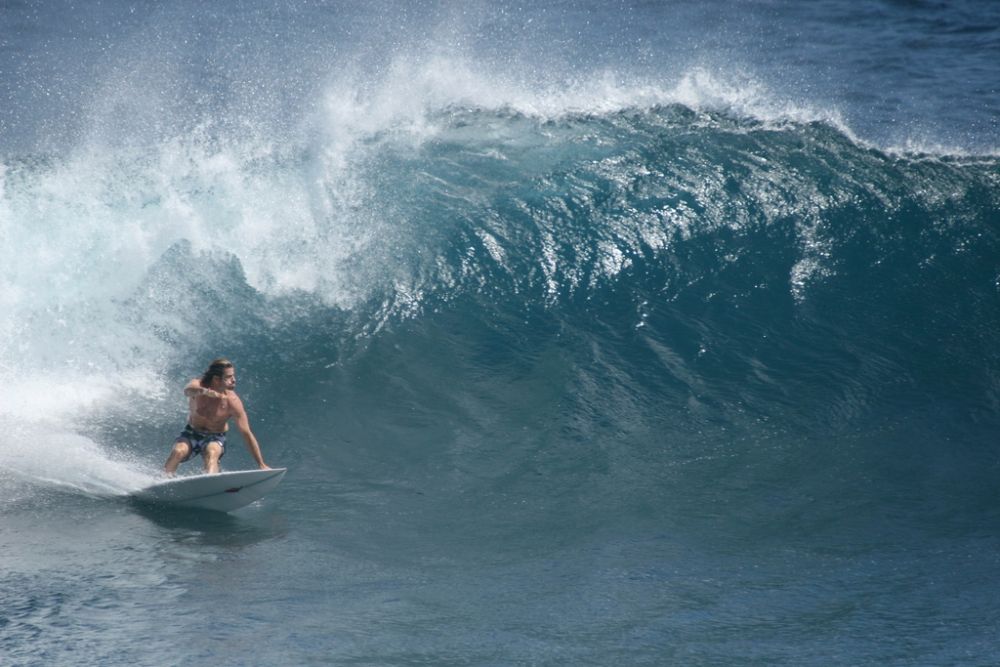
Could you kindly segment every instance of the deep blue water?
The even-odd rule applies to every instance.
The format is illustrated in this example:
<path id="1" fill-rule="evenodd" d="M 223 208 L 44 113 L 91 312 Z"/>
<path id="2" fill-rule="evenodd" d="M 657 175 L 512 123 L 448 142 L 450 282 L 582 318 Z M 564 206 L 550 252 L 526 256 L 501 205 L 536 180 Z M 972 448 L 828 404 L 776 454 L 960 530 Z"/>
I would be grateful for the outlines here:
<path id="1" fill-rule="evenodd" d="M 826 2 L 232 4 L 19 2 L 0 4 L 0 665 L 986 665 L 1000 662 L 1000 497 L 1000 132 L 1000 5 L 975 2 Z M 290 468 L 283 484 L 262 501 L 230 516 L 147 510 L 129 504 L 128 492 L 154 480 L 185 415 L 181 386 L 219 354 L 236 361 L 240 391 L 268 463 Z M 223 465 L 234 470 L 253 465 L 234 433 Z"/>

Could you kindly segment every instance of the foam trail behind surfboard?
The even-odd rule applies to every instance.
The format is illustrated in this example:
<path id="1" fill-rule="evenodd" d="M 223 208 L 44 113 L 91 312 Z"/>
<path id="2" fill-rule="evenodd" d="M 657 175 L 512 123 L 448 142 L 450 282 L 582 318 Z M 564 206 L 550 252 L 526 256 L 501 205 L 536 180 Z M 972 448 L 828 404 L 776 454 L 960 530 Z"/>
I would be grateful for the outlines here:
<path id="1" fill-rule="evenodd" d="M 155 478 L 131 462 L 112 457 L 91 439 L 79 434 L 61 431 L 56 428 L 21 424 L 5 432 L 4 441 L 0 447 L 0 467 L 11 475 L 12 485 L 4 485 L 5 497 L 8 490 L 15 495 L 21 495 L 13 489 L 23 486 L 15 480 L 24 483 L 25 490 L 34 486 L 69 489 L 93 496 L 120 496 L 150 483 Z"/>

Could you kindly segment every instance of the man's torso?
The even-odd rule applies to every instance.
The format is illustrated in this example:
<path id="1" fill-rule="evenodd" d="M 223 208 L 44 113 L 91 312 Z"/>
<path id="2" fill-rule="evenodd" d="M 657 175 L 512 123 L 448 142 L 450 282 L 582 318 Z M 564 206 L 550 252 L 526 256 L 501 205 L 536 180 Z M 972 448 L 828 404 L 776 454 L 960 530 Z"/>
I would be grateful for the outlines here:
<path id="1" fill-rule="evenodd" d="M 219 399 L 206 396 L 198 396 L 189 399 L 189 422 L 191 426 L 200 431 L 207 432 L 225 432 L 228 428 L 228 421 L 232 415 L 231 401 L 227 398 Z"/>

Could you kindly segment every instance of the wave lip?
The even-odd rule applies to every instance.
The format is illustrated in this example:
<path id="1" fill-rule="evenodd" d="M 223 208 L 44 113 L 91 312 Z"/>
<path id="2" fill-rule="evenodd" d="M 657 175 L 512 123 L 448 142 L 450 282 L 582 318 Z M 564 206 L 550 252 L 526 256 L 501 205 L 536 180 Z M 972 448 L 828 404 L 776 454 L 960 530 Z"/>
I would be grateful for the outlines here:
<path id="1" fill-rule="evenodd" d="M 625 111 L 642 111 L 664 106 L 682 105 L 696 112 L 716 112 L 769 124 L 824 122 L 855 138 L 840 113 L 782 98 L 760 81 L 746 75 L 721 73 L 704 67 L 692 68 L 673 82 L 637 79 L 610 69 L 583 77 L 529 83 L 512 76 L 484 71 L 479 65 L 462 58 L 438 56 L 427 60 L 397 59 L 380 80 L 363 83 L 349 79 L 331 85 L 325 96 L 324 110 L 331 129 L 349 135 L 375 136 L 388 131 L 405 131 L 418 140 L 423 136 L 433 136 L 436 126 L 432 119 L 445 111 L 466 109 L 500 113 L 513 113 L 552 122 L 570 116 L 606 116 Z"/>

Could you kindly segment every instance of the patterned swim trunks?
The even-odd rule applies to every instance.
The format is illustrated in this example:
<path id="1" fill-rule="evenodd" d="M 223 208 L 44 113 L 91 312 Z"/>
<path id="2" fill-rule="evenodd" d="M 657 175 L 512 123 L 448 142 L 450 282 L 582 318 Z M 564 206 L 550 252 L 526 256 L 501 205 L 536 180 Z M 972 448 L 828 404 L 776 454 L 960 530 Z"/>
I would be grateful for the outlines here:
<path id="1" fill-rule="evenodd" d="M 212 442 L 218 442 L 222 448 L 222 453 L 219 458 L 221 459 L 225 452 L 225 444 L 226 436 L 225 432 L 204 432 L 196 430 L 188 423 L 175 441 L 185 441 L 190 445 L 191 449 L 186 457 L 180 462 L 190 460 L 194 455 L 201 454 L 206 446 Z"/>

